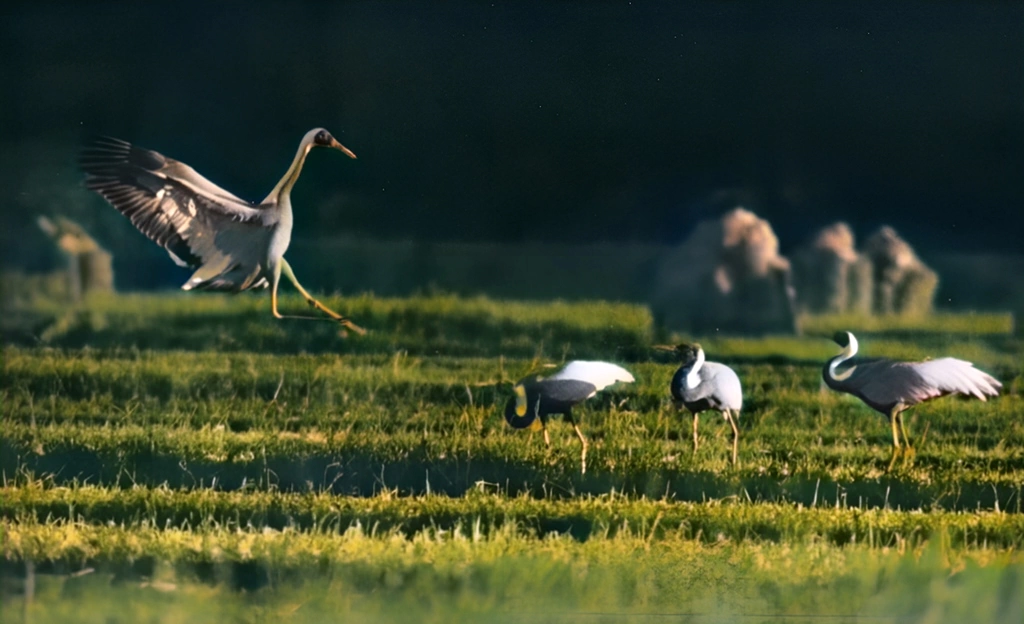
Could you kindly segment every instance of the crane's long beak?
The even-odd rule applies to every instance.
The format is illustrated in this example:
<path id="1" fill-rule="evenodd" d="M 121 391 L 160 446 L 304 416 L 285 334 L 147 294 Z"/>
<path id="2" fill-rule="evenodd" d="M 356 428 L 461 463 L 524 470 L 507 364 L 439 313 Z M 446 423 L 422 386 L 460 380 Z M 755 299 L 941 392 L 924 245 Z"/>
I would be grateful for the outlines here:
<path id="1" fill-rule="evenodd" d="M 335 139 L 332 138 L 329 146 L 343 152 L 351 158 L 356 159 L 357 157 L 352 151 L 343 145 Z"/>
<path id="2" fill-rule="evenodd" d="M 675 346 L 665 345 L 652 345 L 652 349 L 664 351 L 675 352 L 676 348 Z"/>

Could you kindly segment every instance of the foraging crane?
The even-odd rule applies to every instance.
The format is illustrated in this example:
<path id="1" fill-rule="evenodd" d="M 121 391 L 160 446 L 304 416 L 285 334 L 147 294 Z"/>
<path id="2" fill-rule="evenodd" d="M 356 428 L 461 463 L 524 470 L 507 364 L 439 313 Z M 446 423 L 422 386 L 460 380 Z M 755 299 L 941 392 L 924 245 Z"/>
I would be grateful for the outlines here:
<path id="1" fill-rule="evenodd" d="M 80 164 L 86 175 L 86 187 L 100 194 L 149 238 L 166 249 L 176 265 L 195 269 L 192 277 L 182 286 L 183 290 L 199 289 L 238 292 L 271 286 L 271 313 L 277 318 L 317 319 L 321 317 L 285 315 L 278 313 L 277 294 L 280 277 L 283 273 L 310 305 L 342 325 L 360 333 L 366 332 L 344 316 L 329 309 L 313 297 L 300 285 L 284 255 L 290 243 L 293 221 L 290 193 L 298 178 L 309 151 L 314 147 L 330 147 L 356 159 L 355 154 L 340 143 L 324 128 L 314 128 L 303 137 L 290 167 L 265 199 L 257 205 L 247 202 L 214 184 L 183 163 L 118 139 L 100 138 L 88 145 L 81 154 Z"/>
<path id="2" fill-rule="evenodd" d="M 691 412 L 693 420 L 693 451 L 695 455 L 699 445 L 698 431 L 699 413 L 711 409 L 719 411 L 732 429 L 732 464 L 736 465 L 738 457 L 738 420 L 743 401 L 742 387 L 737 374 L 729 367 L 721 363 L 706 361 L 704 351 L 700 344 L 684 344 L 674 346 L 655 346 L 661 350 L 676 351 L 682 358 L 682 364 L 673 377 L 670 388 L 674 403 L 679 410 L 684 406 Z"/>
<path id="3" fill-rule="evenodd" d="M 893 438 L 893 454 L 889 469 L 901 451 L 900 434 L 907 449 L 911 449 L 902 418 L 902 412 L 919 403 L 950 394 L 961 394 L 985 401 L 987 396 L 997 396 L 1003 384 L 990 375 L 975 368 L 972 363 L 950 357 L 918 362 L 909 362 L 880 359 L 858 361 L 840 373 L 837 368 L 858 353 L 858 341 L 850 331 L 839 331 L 832 338 L 842 349 L 841 353 L 827 361 L 822 372 L 825 383 L 834 390 L 852 394 L 890 420 Z"/>
<path id="4" fill-rule="evenodd" d="M 635 382 L 634 376 L 618 365 L 600 361 L 584 361 L 576 360 L 569 363 L 557 373 L 547 378 L 529 377 L 519 381 L 513 388 L 514 394 L 507 402 L 504 414 L 506 420 L 513 428 L 520 429 L 529 427 L 533 430 L 542 429 L 546 446 L 550 447 L 550 439 L 546 425 L 548 416 L 560 413 L 573 427 L 582 445 L 581 458 L 581 473 L 585 474 L 588 443 L 571 414 L 572 407 L 595 395 L 599 391 L 617 382 Z"/>

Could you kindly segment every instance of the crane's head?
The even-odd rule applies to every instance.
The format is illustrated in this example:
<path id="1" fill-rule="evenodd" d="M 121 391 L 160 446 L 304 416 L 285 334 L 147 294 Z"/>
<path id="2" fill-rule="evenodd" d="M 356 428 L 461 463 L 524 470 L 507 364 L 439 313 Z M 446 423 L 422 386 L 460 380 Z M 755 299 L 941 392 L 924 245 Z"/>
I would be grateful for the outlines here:
<path id="1" fill-rule="evenodd" d="M 323 128 L 317 128 L 307 133 L 307 137 L 310 137 L 311 142 L 310 146 L 327 147 L 339 150 L 351 158 L 355 159 L 356 155 L 350 150 L 335 139 L 330 132 Z"/>
<path id="2" fill-rule="evenodd" d="M 833 341 L 841 347 L 845 348 L 849 346 L 854 339 L 852 333 L 847 331 L 837 331 L 833 336 Z"/>
<path id="3" fill-rule="evenodd" d="M 854 335 L 848 331 L 840 331 L 835 333 L 833 339 L 839 346 L 843 348 L 842 354 L 844 354 L 847 360 L 858 352 L 858 342 Z"/>
<path id="4" fill-rule="evenodd" d="M 682 343 L 674 346 L 668 345 L 655 345 L 654 348 L 658 350 L 674 352 L 680 356 L 683 361 L 689 361 L 697 359 L 699 352 L 703 349 L 699 343 Z"/>
<path id="5" fill-rule="evenodd" d="M 508 399 L 505 407 L 504 416 L 509 425 L 517 429 L 529 428 L 534 429 L 540 428 L 541 423 L 537 418 L 537 413 L 535 409 L 536 405 L 532 405 L 525 386 L 521 382 L 514 386 L 513 391 L 514 395 Z M 533 396 L 534 402 L 538 400 L 536 396 Z"/>

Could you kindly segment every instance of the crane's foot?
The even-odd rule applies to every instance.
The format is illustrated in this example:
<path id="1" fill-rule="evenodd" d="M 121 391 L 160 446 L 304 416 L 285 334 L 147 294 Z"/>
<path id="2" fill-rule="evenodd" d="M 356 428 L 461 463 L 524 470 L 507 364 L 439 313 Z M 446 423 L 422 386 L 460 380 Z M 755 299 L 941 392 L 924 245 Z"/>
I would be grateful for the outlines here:
<path id="1" fill-rule="evenodd" d="M 365 335 L 368 331 L 354 323 L 350 320 L 346 318 L 343 318 L 338 321 L 341 326 L 354 332 L 360 335 Z"/>
<path id="2" fill-rule="evenodd" d="M 891 458 L 885 473 L 891 473 L 896 463 L 897 459 L 903 455 L 902 450 L 898 447 L 894 447 Z"/>
<path id="3" fill-rule="evenodd" d="M 311 298 L 306 300 L 307 304 L 316 310 L 325 314 L 342 326 L 360 335 L 365 335 L 367 332 L 348 318 L 341 315 L 328 308 L 324 305 L 315 299 Z"/>

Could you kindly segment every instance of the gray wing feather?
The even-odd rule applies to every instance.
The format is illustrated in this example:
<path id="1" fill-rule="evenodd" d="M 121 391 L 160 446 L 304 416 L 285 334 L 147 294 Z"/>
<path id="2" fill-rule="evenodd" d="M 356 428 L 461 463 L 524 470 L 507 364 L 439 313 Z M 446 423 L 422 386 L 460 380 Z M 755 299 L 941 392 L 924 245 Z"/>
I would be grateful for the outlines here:
<path id="1" fill-rule="evenodd" d="M 255 207 L 209 181 L 185 164 L 117 139 L 101 138 L 93 142 L 81 154 L 80 165 L 87 175 L 86 187 L 98 193 L 129 219 L 145 235 L 166 249 L 176 263 L 194 268 L 204 267 L 187 285 L 216 289 L 252 288 L 261 282 L 256 279 L 259 264 L 264 261 L 271 234 L 270 228 L 277 222 L 276 211 Z"/>
<path id="2" fill-rule="evenodd" d="M 574 404 L 585 400 L 595 395 L 598 390 L 593 383 L 581 380 L 569 379 L 558 379 L 548 378 L 536 382 L 536 386 L 547 400 L 561 404 Z"/>
<path id="3" fill-rule="evenodd" d="M 843 386 L 877 409 L 886 411 L 897 403 L 912 405 L 934 398 L 955 393 L 970 395 L 984 400 L 985 396 L 998 394 L 999 382 L 976 368 L 971 363 L 953 358 L 943 358 L 938 360 L 922 362 L 902 362 L 886 360 L 875 360 L 856 363 L 849 377 L 842 381 Z"/>
<path id="4" fill-rule="evenodd" d="M 736 373 L 728 366 L 715 362 L 705 362 L 700 372 L 716 390 L 718 402 L 724 407 L 734 410 L 741 410 L 743 401 L 742 389 L 740 381 Z"/>
<path id="5" fill-rule="evenodd" d="M 684 369 L 677 371 L 672 383 L 672 391 L 674 399 L 689 403 L 695 403 L 706 398 L 712 407 L 719 409 L 741 410 L 743 401 L 742 388 L 740 381 L 736 373 L 729 367 L 723 364 L 715 362 L 705 362 L 698 372 L 700 383 L 694 388 L 687 387 Z"/>

